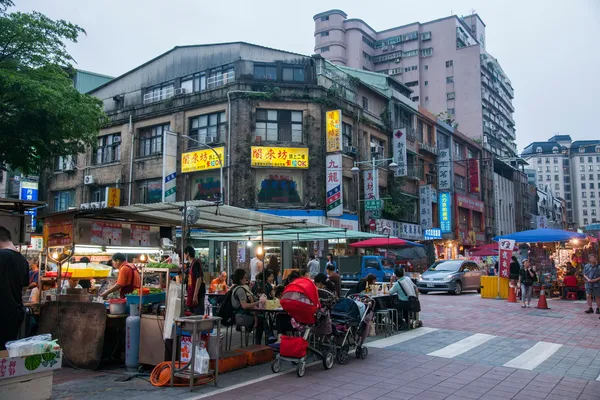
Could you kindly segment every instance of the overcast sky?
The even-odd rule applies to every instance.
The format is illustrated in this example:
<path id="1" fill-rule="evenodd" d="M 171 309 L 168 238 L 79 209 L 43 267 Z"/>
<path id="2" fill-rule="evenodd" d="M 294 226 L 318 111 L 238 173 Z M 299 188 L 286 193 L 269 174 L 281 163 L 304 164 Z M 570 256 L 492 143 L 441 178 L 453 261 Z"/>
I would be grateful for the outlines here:
<path id="1" fill-rule="evenodd" d="M 337 1 L 321 0 L 304 0 L 299 3 L 279 0 L 229 0 L 221 3 L 196 0 L 101 0 L 14 0 L 19 11 L 37 10 L 54 19 L 64 19 L 80 25 L 87 31 L 87 36 L 68 48 L 81 69 L 117 76 L 177 45 L 238 41 L 248 42 L 309 55 L 314 51 L 314 14 L 334 8 L 342 9 L 351 18 L 361 18 L 378 31 L 417 21 L 423 22 L 453 14 L 464 15 L 476 11 L 486 24 L 487 50 L 498 59 L 510 79 L 515 90 L 515 117 L 519 152 L 533 140 L 546 140 L 555 133 L 569 134 L 575 139 L 599 139 L 597 120 L 600 109 L 600 44 L 600 0 L 549 1 L 545 0 L 433 0 L 417 2 L 382 0 L 372 2 L 352 0 Z"/>

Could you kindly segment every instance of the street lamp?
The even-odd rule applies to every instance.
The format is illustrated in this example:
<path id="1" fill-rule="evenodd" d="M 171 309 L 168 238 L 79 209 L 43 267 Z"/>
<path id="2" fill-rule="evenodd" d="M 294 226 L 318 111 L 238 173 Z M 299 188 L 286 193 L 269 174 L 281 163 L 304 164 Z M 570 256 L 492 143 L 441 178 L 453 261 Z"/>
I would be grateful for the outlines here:
<path id="1" fill-rule="evenodd" d="M 224 189 L 223 174 L 223 161 L 221 157 L 217 151 L 211 146 L 187 135 L 181 135 L 183 139 L 184 138 L 185 138 L 194 142 L 200 146 L 213 151 L 217 157 L 219 161 L 220 177 L 220 193 L 219 195 L 220 199 L 219 199 L 221 204 L 224 204 L 223 187 Z"/>

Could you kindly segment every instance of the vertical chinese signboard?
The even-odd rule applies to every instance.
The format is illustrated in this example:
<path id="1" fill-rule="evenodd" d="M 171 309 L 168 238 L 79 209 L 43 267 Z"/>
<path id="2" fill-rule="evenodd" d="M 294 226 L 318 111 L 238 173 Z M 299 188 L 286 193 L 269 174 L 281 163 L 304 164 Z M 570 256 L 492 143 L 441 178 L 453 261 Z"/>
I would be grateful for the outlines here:
<path id="1" fill-rule="evenodd" d="M 451 190 L 451 174 L 452 172 L 450 154 L 450 149 L 440 149 L 438 159 L 438 190 Z"/>
<path id="2" fill-rule="evenodd" d="M 423 229 L 427 229 L 432 228 L 432 211 L 432 189 L 431 185 L 422 185 L 419 187 L 420 217 L 420 224 Z"/>
<path id="3" fill-rule="evenodd" d="M 106 190 L 106 197 L 107 207 L 110 208 L 115 207 L 119 207 L 120 205 L 121 193 L 121 189 L 117 188 L 107 187 Z"/>
<path id="4" fill-rule="evenodd" d="M 167 131 L 164 131 L 163 138 L 163 160 L 162 183 L 162 202 L 174 202 L 176 199 L 176 183 L 177 161 L 177 142 L 178 136 Z"/>
<path id="5" fill-rule="evenodd" d="M 393 148 L 394 156 L 393 154 L 394 161 L 399 165 L 394 175 L 396 177 L 407 176 L 407 168 L 406 161 L 407 157 L 406 150 L 406 133 L 404 128 L 394 130 L 393 135 Z"/>
<path id="6" fill-rule="evenodd" d="M 515 244 L 515 240 L 500 239 L 499 244 L 499 259 L 500 257 L 499 266 L 499 276 L 505 278 L 509 278 L 509 270 L 512 253 Z"/>
<path id="7" fill-rule="evenodd" d="M 439 195 L 439 201 L 438 201 L 440 217 L 440 227 L 442 233 L 448 233 L 452 232 L 452 198 L 450 192 L 440 192 Z"/>
<path id="8" fill-rule="evenodd" d="M 376 169 L 374 173 L 373 170 L 364 170 L 363 173 L 364 192 L 365 200 L 379 199 L 378 173 Z"/>
<path id="9" fill-rule="evenodd" d="M 480 181 L 479 164 L 479 160 L 475 159 L 468 159 L 469 187 L 469 193 L 480 193 Z"/>
<path id="10" fill-rule="evenodd" d="M 20 182 L 20 194 L 19 198 L 22 200 L 33 201 L 38 201 L 38 181 L 34 182 L 26 180 L 24 176 Z M 31 226 L 31 230 L 34 231 L 36 230 L 36 223 L 37 209 L 24 211 L 26 212 L 24 213 L 32 216 Z"/>
<path id="11" fill-rule="evenodd" d="M 342 110 L 334 110 L 326 112 L 326 150 L 328 153 L 337 152 L 341 151 L 341 140 L 342 118 Z"/>
<path id="12" fill-rule="evenodd" d="M 326 160 L 326 193 L 327 191 L 326 203 L 327 217 L 338 216 L 343 215 L 343 192 L 342 194 L 343 187 L 342 183 L 343 179 L 342 168 L 342 155 L 339 153 L 335 154 L 327 155 Z"/>

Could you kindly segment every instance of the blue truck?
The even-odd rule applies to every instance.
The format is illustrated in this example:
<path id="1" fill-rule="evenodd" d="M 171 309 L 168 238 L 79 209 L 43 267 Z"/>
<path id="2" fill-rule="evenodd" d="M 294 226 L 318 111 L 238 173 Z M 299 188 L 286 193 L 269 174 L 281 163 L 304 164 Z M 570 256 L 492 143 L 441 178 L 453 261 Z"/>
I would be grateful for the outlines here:
<path id="1" fill-rule="evenodd" d="M 370 255 L 366 255 L 362 256 L 356 256 L 340 257 L 335 259 L 337 263 L 339 271 L 342 281 L 358 281 L 370 274 L 374 274 L 377 278 L 377 282 L 389 282 L 394 272 L 395 264 L 394 260 L 380 256 Z"/>

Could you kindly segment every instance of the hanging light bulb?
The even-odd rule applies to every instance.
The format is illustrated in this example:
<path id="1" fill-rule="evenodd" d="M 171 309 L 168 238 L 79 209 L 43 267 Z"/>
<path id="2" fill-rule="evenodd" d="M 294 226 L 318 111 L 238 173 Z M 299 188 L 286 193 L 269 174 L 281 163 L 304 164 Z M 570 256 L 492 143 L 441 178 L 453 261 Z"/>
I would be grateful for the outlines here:
<path id="1" fill-rule="evenodd" d="M 55 260 L 58 260 L 59 254 L 57 250 L 54 250 L 52 254 L 51 253 L 51 257 Z"/>
<path id="2" fill-rule="evenodd" d="M 145 254 L 141 254 L 139 258 L 140 262 L 145 262 L 146 260 L 146 256 Z"/>
<path id="3" fill-rule="evenodd" d="M 259 246 L 256 251 L 257 256 L 261 256 L 263 253 L 263 248 L 260 246 Z"/>
<path id="4" fill-rule="evenodd" d="M 246 244 L 247 247 L 251 247 L 252 245 L 252 241 L 250 240 L 248 240 Z"/>

